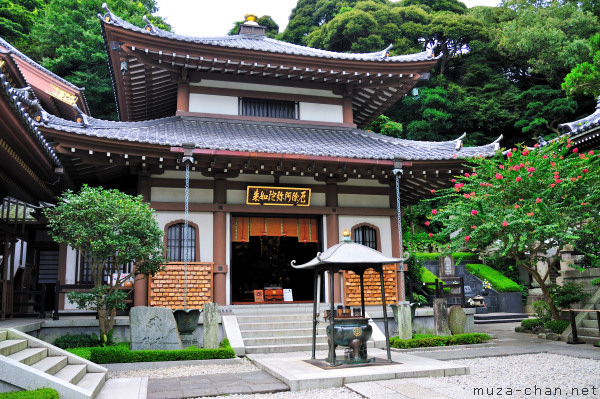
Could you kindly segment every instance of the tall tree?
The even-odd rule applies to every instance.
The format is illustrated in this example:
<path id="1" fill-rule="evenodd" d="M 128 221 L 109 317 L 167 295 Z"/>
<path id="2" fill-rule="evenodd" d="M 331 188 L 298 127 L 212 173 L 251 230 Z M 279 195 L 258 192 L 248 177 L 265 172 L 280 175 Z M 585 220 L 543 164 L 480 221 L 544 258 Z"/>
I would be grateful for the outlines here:
<path id="1" fill-rule="evenodd" d="M 22 51 L 27 52 L 30 48 L 26 39 L 35 23 L 38 17 L 39 11 L 44 5 L 43 0 L 0 0 L 0 36 Z"/>
<path id="2" fill-rule="evenodd" d="M 103 12 L 102 6 L 103 0 L 50 0 L 33 28 L 29 39 L 35 51 L 30 55 L 51 71 L 77 85 L 86 88 L 85 95 L 95 118 L 116 119 L 115 102 L 100 25 L 97 15 Z M 117 0 L 108 4 L 114 13 L 134 24 L 144 26 L 142 18 L 145 14 L 154 24 L 163 29 L 171 29 L 161 18 L 150 14 L 156 10 L 156 0 L 146 0 L 142 2 L 131 0 Z"/>

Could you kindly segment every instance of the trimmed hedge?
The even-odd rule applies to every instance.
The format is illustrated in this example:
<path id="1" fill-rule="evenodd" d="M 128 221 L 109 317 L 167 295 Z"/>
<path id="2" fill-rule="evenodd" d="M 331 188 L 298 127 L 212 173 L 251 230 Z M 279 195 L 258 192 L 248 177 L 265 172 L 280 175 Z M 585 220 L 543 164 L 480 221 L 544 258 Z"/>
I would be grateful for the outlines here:
<path id="1" fill-rule="evenodd" d="M 562 334 L 570 324 L 570 322 L 569 321 L 559 320 L 552 320 L 547 322 L 546 322 L 544 326 L 549 329 L 553 332 L 557 334 Z"/>
<path id="2" fill-rule="evenodd" d="M 45 388 L 35 390 L 27 391 L 18 391 L 12 392 L 0 393 L 0 399 L 59 399 L 59 395 L 57 391 L 53 389 Z"/>
<path id="3" fill-rule="evenodd" d="M 119 363 L 153 362 L 166 361 L 197 360 L 235 358 L 235 353 L 227 339 L 224 339 L 217 349 L 199 348 L 194 346 L 181 350 L 144 350 L 132 351 L 127 347 L 121 346 L 97 347 L 91 348 L 90 361 L 100 364 Z"/>
<path id="4" fill-rule="evenodd" d="M 422 266 L 421 265 L 420 273 L 422 282 L 425 283 L 435 283 L 436 279 L 439 280 L 439 277 L 436 276 L 430 271 L 426 268 Z M 434 295 L 435 291 L 435 287 L 433 286 L 425 286 L 426 290 Z M 443 286 L 444 284 L 440 279 L 440 281 L 441 282 Z M 448 287 L 444 287 L 445 290 Z"/>
<path id="5" fill-rule="evenodd" d="M 534 319 L 525 319 L 521 321 L 521 327 L 525 328 L 526 329 L 531 330 L 535 328 L 543 327 L 544 324 L 543 321 L 537 318 L 532 318 Z"/>
<path id="6" fill-rule="evenodd" d="M 455 252 L 451 254 L 456 264 L 461 261 L 466 260 L 478 260 L 478 254 L 469 252 Z M 417 260 L 424 261 L 436 261 L 443 255 L 440 253 L 434 253 L 418 252 L 414 255 Z"/>
<path id="7" fill-rule="evenodd" d="M 390 346 L 401 349 L 412 348 L 456 345 L 475 344 L 486 342 L 489 338 L 489 334 L 477 333 L 469 333 L 465 334 L 459 334 L 451 336 L 422 336 L 408 340 L 403 340 L 398 337 L 394 337 L 390 338 Z"/>
<path id="8" fill-rule="evenodd" d="M 466 264 L 465 267 L 469 272 L 483 280 L 488 280 L 492 286 L 492 288 L 498 292 L 522 292 L 522 288 L 519 284 L 503 275 L 502 273 L 486 265 L 480 264 Z"/>
<path id="9" fill-rule="evenodd" d="M 51 344 L 62 349 L 77 348 L 100 346 L 98 338 L 96 336 L 95 338 L 89 335 L 83 334 L 79 334 L 73 335 L 67 334 L 57 338 Z"/>

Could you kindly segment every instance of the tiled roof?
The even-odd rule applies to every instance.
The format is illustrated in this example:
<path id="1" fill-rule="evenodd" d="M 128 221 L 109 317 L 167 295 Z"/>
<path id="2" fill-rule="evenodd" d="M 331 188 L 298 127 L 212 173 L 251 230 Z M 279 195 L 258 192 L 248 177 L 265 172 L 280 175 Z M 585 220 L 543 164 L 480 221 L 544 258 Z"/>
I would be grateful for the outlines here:
<path id="1" fill-rule="evenodd" d="M 24 127 L 34 138 L 42 150 L 46 153 L 48 158 L 58 167 L 62 167 L 62 165 L 55 153 L 37 127 L 34 120 L 29 115 L 24 106 L 37 108 L 37 100 L 31 99 L 29 90 L 25 89 L 20 89 L 12 87 L 4 74 L 0 73 L 0 95 L 5 96 L 8 102 L 22 121 Z"/>
<path id="2" fill-rule="evenodd" d="M 242 49 L 303 56 L 350 60 L 392 62 L 407 62 L 426 61 L 434 58 L 431 52 L 427 51 L 413 54 L 385 57 L 386 50 L 370 53 L 344 53 L 322 50 L 298 45 L 277 40 L 260 35 L 254 35 L 248 34 L 214 37 L 196 37 L 181 35 L 175 33 L 162 30 L 152 26 L 151 32 L 139 27 L 138 27 L 109 12 L 111 21 L 107 22 L 100 14 L 99 16 L 105 23 L 119 26 L 132 31 L 184 42 L 225 47 L 229 47 Z"/>
<path id="3" fill-rule="evenodd" d="M 600 126 L 600 98 L 599 96 L 595 112 L 587 117 L 571 122 L 560 124 L 559 127 L 563 133 L 571 135 L 576 135 L 591 130 Z"/>
<path id="4" fill-rule="evenodd" d="M 168 146 L 180 146 L 184 143 L 192 143 L 200 149 L 289 154 L 385 160 L 400 158 L 407 160 L 449 160 L 455 158 L 470 158 L 476 156 L 492 156 L 499 145 L 495 142 L 481 147 L 465 147 L 456 152 L 459 140 L 440 142 L 413 141 L 393 138 L 358 129 L 338 127 L 244 121 L 208 118 L 184 117 L 178 116 L 142 122 L 117 122 L 100 120 L 88 117 L 86 125 L 49 115 L 46 127 L 62 131 L 102 138 Z"/>

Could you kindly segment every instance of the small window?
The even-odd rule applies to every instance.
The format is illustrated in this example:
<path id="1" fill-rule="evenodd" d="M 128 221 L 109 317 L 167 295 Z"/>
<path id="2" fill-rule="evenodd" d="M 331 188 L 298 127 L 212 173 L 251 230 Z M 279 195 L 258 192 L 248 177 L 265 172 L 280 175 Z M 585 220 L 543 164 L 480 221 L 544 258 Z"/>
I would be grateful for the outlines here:
<path id="1" fill-rule="evenodd" d="M 178 223 L 168 227 L 167 234 L 167 257 L 169 261 L 174 262 L 188 261 L 193 262 L 195 261 L 196 245 L 196 229 L 192 226 L 188 225 L 187 236 L 186 242 L 184 244 L 184 223 Z"/>
<path id="2" fill-rule="evenodd" d="M 298 103 L 293 101 L 287 101 L 266 99 L 239 97 L 239 114 L 245 116 L 265 117 L 287 119 L 299 119 Z"/>
<path id="3" fill-rule="evenodd" d="M 354 240 L 355 242 L 366 246 L 373 249 L 377 250 L 377 231 L 373 228 L 364 225 L 357 227 L 354 231 Z"/>

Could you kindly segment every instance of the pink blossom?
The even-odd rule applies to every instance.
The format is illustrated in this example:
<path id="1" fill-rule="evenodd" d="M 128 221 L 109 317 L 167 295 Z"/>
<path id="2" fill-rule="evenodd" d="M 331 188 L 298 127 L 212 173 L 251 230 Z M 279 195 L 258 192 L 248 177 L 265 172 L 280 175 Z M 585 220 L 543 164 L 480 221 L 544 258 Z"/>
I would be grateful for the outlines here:
<path id="1" fill-rule="evenodd" d="M 575 153 L 579 152 L 578 151 L 578 148 L 574 148 L 573 151 Z"/>
<path id="2" fill-rule="evenodd" d="M 469 173 L 465 173 L 465 177 L 470 177 L 470 174 Z"/>
<path id="3" fill-rule="evenodd" d="M 527 156 L 529 154 L 529 150 L 527 149 L 525 149 L 522 153 L 523 156 Z"/>
<path id="4" fill-rule="evenodd" d="M 588 173 L 589 170 L 586 168 L 581 171 L 584 173 Z"/>
<path id="5" fill-rule="evenodd" d="M 465 199 L 468 199 L 472 196 L 470 194 L 467 193 L 463 194 L 463 195 Z"/>
<path id="6" fill-rule="evenodd" d="M 537 143 L 533 145 L 535 146 L 533 147 L 538 148 L 539 146 L 539 144 Z"/>
<path id="7" fill-rule="evenodd" d="M 433 233 L 429 233 L 429 236 L 430 238 L 433 237 Z"/>
<path id="8" fill-rule="evenodd" d="M 502 225 L 505 227 L 509 225 L 510 224 L 506 221 L 503 221 Z"/>
<path id="9" fill-rule="evenodd" d="M 466 236 L 465 239 L 465 241 L 469 241 L 470 237 L 468 236 Z"/>
<path id="10" fill-rule="evenodd" d="M 533 212 L 529 212 L 528 211 L 527 216 L 531 216 L 529 217 L 533 216 Z"/>
<path id="11" fill-rule="evenodd" d="M 530 167 L 526 170 L 529 172 L 531 172 L 535 171 L 535 168 L 534 167 Z"/>
<path id="12" fill-rule="evenodd" d="M 555 184 L 550 184 L 549 186 L 553 188 L 554 186 L 555 188 Z"/>
<path id="13" fill-rule="evenodd" d="M 486 183 L 482 182 L 481 181 L 480 186 L 485 186 Z"/>
<path id="14" fill-rule="evenodd" d="M 562 182 L 562 180 L 560 179 L 556 179 L 555 182 L 557 184 Z"/>
<path id="15" fill-rule="evenodd" d="M 522 163 L 521 162 L 519 166 L 522 168 L 523 168 L 526 166 Z"/>
<path id="16" fill-rule="evenodd" d="M 579 154 L 580 159 L 586 159 L 586 158 L 585 154 Z"/>
<path id="17" fill-rule="evenodd" d="M 425 223 L 426 226 L 429 226 L 430 224 L 429 220 L 428 222 L 427 220 Z"/>
<path id="18" fill-rule="evenodd" d="M 436 215 L 437 213 L 437 209 L 433 209 L 432 212 L 433 215 Z"/>
<path id="19" fill-rule="evenodd" d="M 580 175 L 578 175 L 577 178 L 580 179 L 583 177 Z"/>
<path id="20" fill-rule="evenodd" d="M 514 207 L 515 209 L 519 209 L 521 207 L 517 204 L 515 204 Z"/>
<path id="21" fill-rule="evenodd" d="M 472 224 L 471 229 L 475 229 L 478 227 L 474 225 L 473 226 Z"/>
<path id="22" fill-rule="evenodd" d="M 508 159 L 509 158 L 513 156 L 513 154 L 510 150 L 507 154 Z"/>
<path id="23" fill-rule="evenodd" d="M 542 157 L 543 159 L 547 159 L 548 158 L 547 155 L 543 155 Z"/>
<path id="24" fill-rule="evenodd" d="M 516 165 L 514 167 L 513 165 L 513 170 L 516 171 L 518 171 L 520 168 L 520 166 Z"/>
<path id="25" fill-rule="evenodd" d="M 592 151 L 594 150 L 590 151 L 589 150 L 588 155 L 594 155 L 594 151 Z"/>
<path id="26" fill-rule="evenodd" d="M 551 163 L 552 168 L 553 166 L 554 168 L 556 164 L 553 160 Z"/>
<path id="27" fill-rule="evenodd" d="M 487 188 L 488 187 L 492 187 L 493 185 L 490 183 L 486 183 Z"/>
<path id="28" fill-rule="evenodd" d="M 497 173 L 496 172 L 495 178 L 499 180 L 504 178 L 503 177 L 501 174 Z"/>
<path id="29" fill-rule="evenodd" d="M 471 213 L 473 215 L 477 215 L 479 212 L 476 210 L 472 210 Z"/>
<path id="30" fill-rule="evenodd" d="M 504 165 L 500 165 L 499 168 L 500 169 L 504 169 Z"/>
<path id="31" fill-rule="evenodd" d="M 577 180 L 575 177 L 571 177 L 570 180 L 573 182 Z"/>
<path id="32" fill-rule="evenodd" d="M 476 177 L 477 175 L 477 173 L 472 173 L 472 177 Z"/>
<path id="33" fill-rule="evenodd" d="M 538 197 L 537 199 L 536 197 L 536 203 L 541 203 L 542 201 L 542 199 Z"/>
<path id="34" fill-rule="evenodd" d="M 430 191 L 432 194 L 435 193 L 436 190 L 435 189 L 431 189 Z"/>
<path id="35" fill-rule="evenodd" d="M 566 148 L 570 148 L 571 146 L 570 142 L 569 141 L 566 147 Z"/>
<path id="36" fill-rule="evenodd" d="M 519 176 L 515 178 L 515 181 L 519 182 L 520 180 L 521 182 L 521 177 Z"/>
<path id="37" fill-rule="evenodd" d="M 452 179 L 451 182 L 454 183 L 456 182 L 456 179 Z"/>

